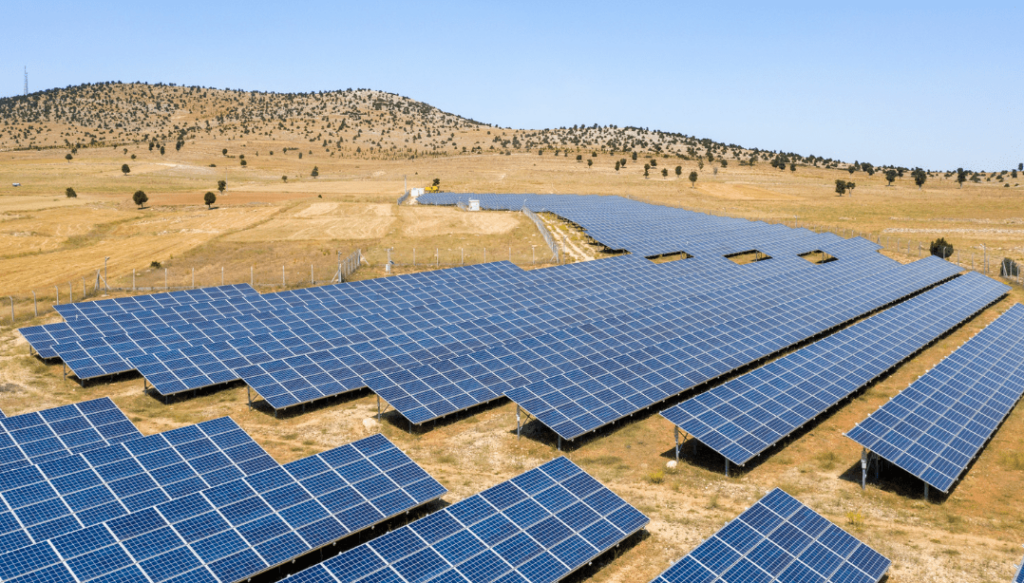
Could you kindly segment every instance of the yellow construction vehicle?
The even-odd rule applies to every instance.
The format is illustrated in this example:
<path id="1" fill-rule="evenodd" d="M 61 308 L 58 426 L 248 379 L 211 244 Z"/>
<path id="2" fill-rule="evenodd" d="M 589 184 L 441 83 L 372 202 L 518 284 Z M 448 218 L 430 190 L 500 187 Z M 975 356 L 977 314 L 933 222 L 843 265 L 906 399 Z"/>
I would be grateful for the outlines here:
<path id="1" fill-rule="evenodd" d="M 439 187 L 440 186 L 435 185 L 424 188 L 424 192 L 429 193 L 436 193 L 440 192 Z"/>

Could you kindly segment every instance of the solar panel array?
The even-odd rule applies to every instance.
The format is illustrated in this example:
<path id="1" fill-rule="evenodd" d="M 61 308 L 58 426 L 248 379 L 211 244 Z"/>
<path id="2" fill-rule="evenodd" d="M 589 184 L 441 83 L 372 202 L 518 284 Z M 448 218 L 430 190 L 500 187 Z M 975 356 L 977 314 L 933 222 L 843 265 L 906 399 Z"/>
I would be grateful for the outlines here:
<path id="1" fill-rule="evenodd" d="M 626 349 L 614 346 L 602 352 L 608 341 L 605 335 L 592 335 L 583 342 L 592 352 L 579 351 L 572 365 L 551 376 L 505 391 L 507 396 L 564 439 L 572 439 L 695 386 L 766 357 L 800 341 L 808 339 L 950 276 L 950 267 L 937 261 L 867 276 L 834 288 L 829 285 L 844 283 L 836 280 L 818 289 L 790 276 L 777 287 L 759 285 L 740 290 L 735 296 L 717 295 L 703 302 L 687 301 L 682 308 L 666 312 L 665 320 L 646 330 L 618 330 Z M 784 289 L 806 289 L 810 295 L 787 294 Z M 651 342 L 637 343 L 648 334 Z M 516 354 L 516 361 L 524 359 L 526 354 Z"/>
<path id="2" fill-rule="evenodd" d="M 0 472 L 0 580 L 23 583 L 47 581 L 189 581 L 225 583 L 246 580 L 252 576 L 435 499 L 447 491 L 380 434 L 280 466 L 228 418 L 221 418 L 195 425 L 64 455 L 34 464 L 26 462 Z M 98 411 L 117 411 L 107 399 L 69 407 L 96 418 Z M 31 415 L 50 421 L 80 419 L 67 407 Z M 37 423 L 26 426 L 38 429 L 49 425 Z"/>
<path id="3" fill-rule="evenodd" d="M 140 433 L 108 397 L 75 404 L 0 419 L 0 471 L 48 461 L 141 437 Z"/>
<path id="4" fill-rule="evenodd" d="M 891 561 L 781 490 L 775 489 L 658 577 L 651 583 L 785 583 L 796 582 L 819 583 L 877 583 L 889 568 Z"/>
<path id="5" fill-rule="evenodd" d="M 559 458 L 543 465 L 294 575 L 288 580 L 295 583 L 348 583 L 358 581 L 512 583 L 516 582 L 545 583 L 559 581 L 646 526 L 650 520 L 565 458 Z"/>
<path id="6" fill-rule="evenodd" d="M 1006 294 L 1009 288 L 972 271 L 842 331 L 662 412 L 664 417 L 732 462 L 743 465 L 872 380 L 911 356 L 937 338 Z"/>
<path id="7" fill-rule="evenodd" d="M 1024 561 L 1022 561 L 1021 565 L 1019 565 L 1015 576 L 1012 583 L 1024 583 Z"/>
<path id="8" fill-rule="evenodd" d="M 987 442 L 1024 393 L 1024 305 L 1016 304 L 978 334 L 847 433 L 849 437 L 870 451 L 944 492 L 948 491 Z"/>

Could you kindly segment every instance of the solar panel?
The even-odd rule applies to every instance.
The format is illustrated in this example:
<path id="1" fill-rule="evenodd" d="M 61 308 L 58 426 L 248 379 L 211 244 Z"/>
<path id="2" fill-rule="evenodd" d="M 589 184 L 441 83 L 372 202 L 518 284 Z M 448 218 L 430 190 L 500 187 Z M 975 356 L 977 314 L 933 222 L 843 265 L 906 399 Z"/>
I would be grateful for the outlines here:
<path id="1" fill-rule="evenodd" d="M 24 583 L 31 581 L 155 581 L 237 583 L 441 496 L 447 491 L 380 434 L 308 458 L 274 467 L 132 513 L 0 555 L 0 580 Z"/>
<path id="2" fill-rule="evenodd" d="M 891 561 L 781 490 L 776 488 L 659 576 L 651 583 L 768 583 L 772 582 L 863 583 L 877 583 L 889 568 Z"/>
<path id="3" fill-rule="evenodd" d="M 728 462 L 743 465 L 880 375 L 890 370 L 940 336 L 1005 295 L 1009 288 L 973 271 L 815 343 L 661 413 L 676 426 L 724 456 Z"/>
<path id="4" fill-rule="evenodd" d="M 943 492 L 948 492 L 991 437 L 1024 393 L 1024 305 L 1016 304 L 996 320 L 846 434 L 871 453 L 887 460 Z"/>
<path id="5" fill-rule="evenodd" d="M 294 575 L 288 579 L 295 583 L 347 583 L 357 581 L 421 581 L 474 583 L 553 582 L 561 580 L 646 526 L 649 519 L 565 458 L 558 458 L 543 465 Z"/>
<path id="6" fill-rule="evenodd" d="M 225 417 L 45 462 L 0 473 L 0 498 L 9 510 L 0 513 L 0 552 L 7 552 L 76 531 L 278 466 L 276 462 L 260 448 L 229 418 Z"/>
<path id="7" fill-rule="evenodd" d="M 0 471 L 59 458 L 138 438 L 142 435 L 108 397 L 65 406 L 0 419 Z"/>
<path id="8" fill-rule="evenodd" d="M 1013 580 L 1013 583 L 1024 583 L 1024 562 L 1023 562 L 1018 566 L 1016 574 Z"/>
<path id="9" fill-rule="evenodd" d="M 936 259 L 865 277 L 833 289 L 814 290 L 806 297 L 792 291 L 767 289 L 769 298 L 758 298 L 755 288 L 734 299 L 711 298 L 720 304 L 709 314 L 704 313 L 705 305 L 688 303 L 685 307 L 667 311 L 665 321 L 652 328 L 647 342 L 644 333 L 630 326 L 616 332 L 626 348 L 604 346 L 601 334 L 580 342 L 586 348 L 567 353 L 572 364 L 552 374 L 536 376 L 504 393 L 562 439 L 573 439 L 700 384 L 768 356 L 802 340 L 810 338 L 949 277 L 957 269 Z M 528 358 L 526 350 L 511 357 L 516 363 Z M 747 295 L 755 296 L 748 304 Z"/>

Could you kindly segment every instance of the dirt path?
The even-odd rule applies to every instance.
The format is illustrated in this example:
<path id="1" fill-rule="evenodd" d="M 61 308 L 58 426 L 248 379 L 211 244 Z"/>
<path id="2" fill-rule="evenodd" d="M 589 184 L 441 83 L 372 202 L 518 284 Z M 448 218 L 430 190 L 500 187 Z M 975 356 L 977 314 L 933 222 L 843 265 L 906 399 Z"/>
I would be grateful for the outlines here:
<path id="1" fill-rule="evenodd" d="M 595 260 L 596 257 L 577 245 L 560 229 L 556 223 L 545 216 L 539 215 L 541 219 L 552 235 L 558 239 L 563 251 L 568 254 L 574 262 Z"/>

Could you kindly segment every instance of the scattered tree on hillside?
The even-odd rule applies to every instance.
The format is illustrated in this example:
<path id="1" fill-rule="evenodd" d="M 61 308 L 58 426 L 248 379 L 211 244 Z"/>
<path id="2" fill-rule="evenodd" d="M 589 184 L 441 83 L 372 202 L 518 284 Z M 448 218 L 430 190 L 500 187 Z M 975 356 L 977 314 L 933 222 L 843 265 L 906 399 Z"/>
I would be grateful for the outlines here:
<path id="1" fill-rule="evenodd" d="M 796 171 L 796 167 L 795 163 L 791 163 L 790 166 L 790 170 L 791 172 L 795 172 Z"/>
<path id="2" fill-rule="evenodd" d="M 286 183 L 287 181 L 287 177 L 286 175 L 282 175 L 282 181 Z"/>
<path id="3" fill-rule="evenodd" d="M 617 160 L 614 167 L 615 171 L 619 171 L 620 169 L 620 164 Z"/>
<path id="4" fill-rule="evenodd" d="M 645 164 L 644 167 L 644 175 L 645 179 L 649 177 L 650 164 Z"/>
<path id="5" fill-rule="evenodd" d="M 1019 163 L 1018 166 L 1018 171 L 1024 171 L 1024 163 Z"/>
<path id="6" fill-rule="evenodd" d="M 688 178 L 691 183 L 691 188 L 693 188 L 698 178 L 698 173 L 695 171 L 691 171 Z"/>
<path id="7" fill-rule="evenodd" d="M 211 209 L 213 204 L 216 202 L 216 195 L 212 192 L 209 191 L 204 194 L 204 202 L 208 207 L 208 209 Z"/>
<path id="8" fill-rule="evenodd" d="M 887 186 L 891 186 L 894 181 L 896 180 L 897 176 L 897 171 L 893 169 L 885 170 L 885 178 L 888 182 Z"/>
<path id="9" fill-rule="evenodd" d="M 637 161 L 638 156 L 636 152 L 632 152 L 632 153 L 631 157 L 633 161 Z"/>
<path id="10" fill-rule="evenodd" d="M 851 197 L 853 196 L 853 192 L 856 187 L 855 183 L 851 181 L 848 181 L 846 185 L 847 192 L 849 193 Z"/>
<path id="11" fill-rule="evenodd" d="M 677 178 L 681 177 L 682 171 L 682 167 L 680 166 L 676 166 L 674 171 Z"/>
<path id="12" fill-rule="evenodd" d="M 855 173 L 856 169 L 853 165 L 849 165 L 847 169 L 848 173 L 851 175 L 853 175 Z"/>
<path id="13" fill-rule="evenodd" d="M 316 166 L 314 166 L 313 171 L 312 169 L 311 175 L 314 179 L 317 178 L 318 178 L 319 174 L 318 167 Z"/>
<path id="14" fill-rule="evenodd" d="M 218 181 L 217 185 L 217 189 L 222 195 L 225 190 L 227 185 L 227 181 L 223 179 Z"/>
<path id="15" fill-rule="evenodd" d="M 967 175 L 963 168 L 957 168 L 957 176 L 956 180 L 958 183 L 960 188 L 962 189 L 963 184 L 967 179 Z"/>
<path id="16" fill-rule="evenodd" d="M 247 161 L 243 159 L 241 161 L 240 159 L 240 164 L 243 168 L 247 166 Z"/>
<path id="17" fill-rule="evenodd" d="M 161 146 L 160 149 L 160 154 L 163 155 L 165 154 L 165 150 L 164 146 Z"/>
<path id="18" fill-rule="evenodd" d="M 928 176 L 924 170 L 920 168 L 917 168 L 912 172 L 912 176 L 916 185 L 919 187 L 919 190 L 922 189 L 923 185 L 927 180 Z"/>
<path id="19" fill-rule="evenodd" d="M 73 156 L 69 153 L 65 155 L 65 159 L 69 162 L 73 159 Z"/>
<path id="20" fill-rule="evenodd" d="M 593 159 L 591 158 L 592 159 L 587 159 L 588 168 L 593 166 Z"/>
<path id="21" fill-rule="evenodd" d="M 131 154 L 130 158 L 133 160 L 137 159 L 136 158 L 136 154 Z"/>
<path id="22" fill-rule="evenodd" d="M 437 187 L 439 187 L 441 181 L 440 178 L 434 178 L 432 182 L 432 186 Z"/>
<path id="23" fill-rule="evenodd" d="M 127 176 L 130 172 L 130 168 L 127 164 L 123 164 L 121 168 L 123 175 Z"/>
<path id="24" fill-rule="evenodd" d="M 951 257 L 954 251 L 954 247 L 943 238 L 940 237 L 931 243 L 930 248 L 930 254 L 945 259 Z"/>
<path id="25" fill-rule="evenodd" d="M 227 148 L 223 148 L 225 149 L 222 149 L 222 155 L 225 156 L 226 156 L 228 151 Z"/>
<path id="26" fill-rule="evenodd" d="M 127 155 L 128 151 L 128 149 L 126 148 L 123 149 L 123 154 L 126 155 Z"/>
<path id="27" fill-rule="evenodd" d="M 77 194 L 73 188 L 71 187 L 67 187 L 69 188 L 66 188 L 65 194 L 67 198 L 77 198 Z"/>
<path id="28" fill-rule="evenodd" d="M 577 163 L 582 161 L 582 155 L 577 155 L 576 158 Z"/>
<path id="29" fill-rule="evenodd" d="M 835 192 L 841 197 L 846 193 L 847 189 L 847 181 L 840 179 L 835 179 Z"/>
<path id="30" fill-rule="evenodd" d="M 144 191 L 138 189 L 133 195 L 132 199 L 134 203 L 138 205 L 140 209 L 144 207 L 144 204 L 148 201 L 148 197 Z"/>
<path id="31" fill-rule="evenodd" d="M 728 160 L 727 160 L 723 158 L 723 159 L 720 160 L 720 164 L 722 168 L 724 168 L 728 167 Z"/>
<path id="32" fill-rule="evenodd" d="M 663 177 L 666 178 L 667 178 L 669 172 L 667 168 L 663 168 L 661 172 Z"/>

